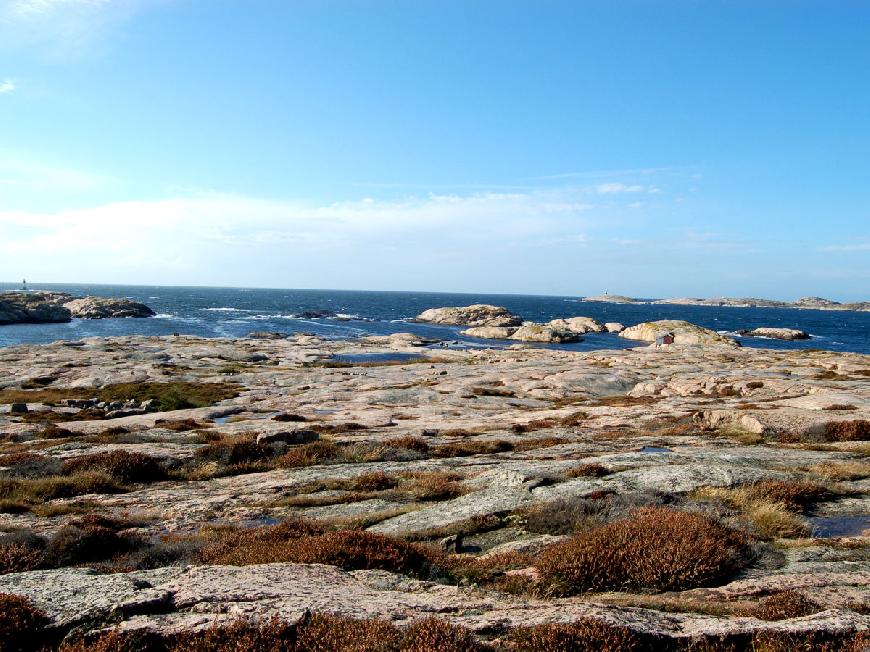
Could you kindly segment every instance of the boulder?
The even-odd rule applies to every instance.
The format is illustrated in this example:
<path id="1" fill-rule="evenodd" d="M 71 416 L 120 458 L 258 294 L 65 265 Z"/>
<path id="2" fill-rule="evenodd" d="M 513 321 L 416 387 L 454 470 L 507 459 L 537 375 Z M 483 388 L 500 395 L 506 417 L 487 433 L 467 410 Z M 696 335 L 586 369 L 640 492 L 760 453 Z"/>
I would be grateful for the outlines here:
<path id="1" fill-rule="evenodd" d="M 485 339 L 508 339 L 519 329 L 516 327 L 479 326 L 461 331 L 461 335 Z"/>
<path id="2" fill-rule="evenodd" d="M 622 323 L 614 322 L 608 322 L 604 324 L 604 325 L 608 333 L 619 333 L 623 331 L 625 327 Z"/>
<path id="3" fill-rule="evenodd" d="M 681 320 L 658 320 L 660 321 L 647 322 L 625 329 L 619 335 L 624 338 L 655 343 L 658 338 L 671 334 L 674 339 L 673 343 L 679 345 L 702 346 L 721 346 L 738 347 L 739 343 L 712 330 Z"/>
<path id="4" fill-rule="evenodd" d="M 527 342 L 558 343 L 568 343 L 582 341 L 582 337 L 576 332 L 559 329 L 547 324 L 538 324 L 529 322 L 524 324 L 511 335 L 509 339 Z"/>
<path id="5" fill-rule="evenodd" d="M 585 317 L 580 316 L 563 319 L 557 319 L 550 321 L 547 325 L 557 330 L 583 334 L 592 332 L 599 333 L 607 331 L 605 325 L 591 317 Z"/>
<path id="6" fill-rule="evenodd" d="M 460 307 L 445 307 L 426 310 L 416 317 L 416 321 L 435 324 L 469 326 L 473 327 L 482 326 L 490 326 L 503 327 L 518 326 L 522 325 L 522 319 L 513 314 L 505 308 L 486 304 L 475 304 L 470 306 Z"/>
<path id="7" fill-rule="evenodd" d="M 124 298 L 102 297 L 86 297 L 71 300 L 63 305 L 71 312 L 73 317 L 85 319 L 124 318 L 140 318 L 151 317 L 155 315 L 154 311 L 144 304 Z"/>
<path id="8" fill-rule="evenodd" d="M 795 329 L 768 327 L 762 327 L 750 330 L 744 330 L 740 331 L 741 335 L 749 337 L 761 337 L 791 341 L 796 340 L 802 340 L 809 339 L 810 335 L 804 331 Z"/>

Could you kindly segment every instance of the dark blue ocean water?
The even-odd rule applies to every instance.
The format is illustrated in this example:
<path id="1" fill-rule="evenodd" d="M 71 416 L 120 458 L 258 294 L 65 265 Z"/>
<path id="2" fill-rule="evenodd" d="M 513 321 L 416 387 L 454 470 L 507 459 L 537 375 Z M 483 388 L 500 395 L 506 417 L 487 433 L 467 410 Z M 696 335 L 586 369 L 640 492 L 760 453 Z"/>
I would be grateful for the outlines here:
<path id="1" fill-rule="evenodd" d="M 616 321 L 628 325 L 659 319 L 683 319 L 722 332 L 765 326 L 799 328 L 813 335 L 810 341 L 792 342 L 738 337 L 744 346 L 786 349 L 814 348 L 870 353 L 870 313 L 764 308 L 725 308 L 701 306 L 631 305 L 579 302 L 575 297 L 397 292 L 162 287 L 50 284 L 30 288 L 64 291 L 79 295 L 124 296 L 146 303 L 159 314 L 153 319 L 76 320 L 68 324 L 0 326 L 0 347 L 23 343 L 39 343 L 96 336 L 189 334 L 207 337 L 238 337 L 256 330 L 315 333 L 332 339 L 408 331 L 440 338 L 480 343 L 458 335 L 459 328 L 408 323 L 410 319 L 427 308 L 478 303 L 501 305 L 528 320 L 540 321 L 573 316 L 590 316 L 603 321 Z M 588 334 L 583 342 L 556 347 L 575 350 L 630 347 L 637 344 L 610 334 Z M 339 318 L 298 318 L 305 311 L 332 311 Z M 18 289 L 13 285 L 0 286 L 0 290 Z M 486 342 L 501 347 L 505 342 Z"/>

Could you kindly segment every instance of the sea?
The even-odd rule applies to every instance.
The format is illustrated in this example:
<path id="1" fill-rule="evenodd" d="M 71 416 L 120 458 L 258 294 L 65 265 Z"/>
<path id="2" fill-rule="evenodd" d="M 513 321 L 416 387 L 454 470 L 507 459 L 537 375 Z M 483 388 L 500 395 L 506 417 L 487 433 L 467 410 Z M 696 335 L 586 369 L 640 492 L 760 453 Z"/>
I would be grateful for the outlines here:
<path id="1" fill-rule="evenodd" d="M 749 308 L 585 302 L 576 297 L 497 294 L 460 294 L 452 293 L 143 286 L 46 284 L 29 286 L 30 290 L 50 290 L 82 295 L 126 297 L 149 305 L 157 314 L 155 318 L 137 319 L 74 320 L 64 324 L 0 325 L 0 347 L 94 337 L 171 335 L 176 333 L 212 338 L 245 337 L 253 331 L 269 331 L 289 334 L 303 332 L 337 340 L 402 332 L 409 332 L 445 341 L 450 347 L 503 347 L 512 342 L 473 339 L 460 335 L 461 328 L 414 323 L 412 318 L 427 308 L 485 303 L 503 306 L 526 320 L 541 322 L 575 316 L 590 316 L 604 322 L 620 322 L 627 326 L 658 319 L 682 319 L 732 336 L 746 347 L 785 349 L 811 348 L 870 354 L 870 312 L 829 311 L 775 308 Z M 540 346 L 572 350 L 621 349 L 644 345 L 609 334 L 585 334 L 583 342 Z M 783 327 L 801 329 L 812 335 L 810 340 L 790 342 L 771 339 L 739 337 L 736 331 L 760 327 Z M 0 291 L 20 289 L 13 284 L 0 284 Z"/>

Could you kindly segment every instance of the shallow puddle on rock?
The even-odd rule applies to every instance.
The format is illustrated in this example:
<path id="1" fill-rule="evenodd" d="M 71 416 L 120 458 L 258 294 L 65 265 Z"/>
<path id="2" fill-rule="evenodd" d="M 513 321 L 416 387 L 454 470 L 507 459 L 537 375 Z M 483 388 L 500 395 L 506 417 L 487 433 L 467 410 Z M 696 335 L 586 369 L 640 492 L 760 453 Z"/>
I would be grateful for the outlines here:
<path id="1" fill-rule="evenodd" d="M 379 363 L 404 362 L 422 360 L 426 357 L 418 354 L 410 353 L 390 353 L 343 354 L 335 354 L 328 359 L 331 362 L 336 362 L 350 364 Z"/>
<path id="2" fill-rule="evenodd" d="M 655 446 L 645 446 L 639 451 L 642 453 L 668 453 L 673 452 L 672 450 L 667 448 Z"/>
<path id="3" fill-rule="evenodd" d="M 870 515 L 853 515 L 849 516 L 811 517 L 807 519 L 811 527 L 813 537 L 820 538 L 833 538 L 838 537 L 861 536 L 865 531 L 870 530 Z"/>

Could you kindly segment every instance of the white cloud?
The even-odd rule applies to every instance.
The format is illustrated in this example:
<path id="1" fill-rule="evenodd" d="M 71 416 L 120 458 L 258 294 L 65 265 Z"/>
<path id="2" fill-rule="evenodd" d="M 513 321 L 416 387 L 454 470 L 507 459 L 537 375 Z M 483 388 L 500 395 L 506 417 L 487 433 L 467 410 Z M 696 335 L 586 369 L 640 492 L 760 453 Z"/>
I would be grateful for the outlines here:
<path id="1" fill-rule="evenodd" d="M 0 0 L 0 49 L 34 48 L 41 56 L 62 60 L 102 46 L 108 33 L 143 9 L 170 0 Z"/>
<path id="2" fill-rule="evenodd" d="M 856 244 L 840 245 L 830 245 L 819 248 L 820 251 L 827 252 L 855 252 L 870 251 L 870 243 L 854 243 Z"/>
<path id="3" fill-rule="evenodd" d="M 117 202 L 85 209 L 50 212 L 0 211 L 0 278 L 15 278 L 39 261 L 39 273 L 45 278 L 68 280 L 87 278 L 117 279 L 122 271 L 143 280 L 175 270 L 179 277 L 220 278 L 235 266 L 247 267 L 287 266 L 306 271 L 366 264 L 385 271 L 390 264 L 382 258 L 387 252 L 411 266 L 430 265 L 437 275 L 434 261 L 449 259 L 478 259 L 513 250 L 540 247 L 570 249 L 585 244 L 585 213 L 591 208 L 569 191 L 522 193 L 483 193 L 468 195 L 432 195 L 387 201 L 364 199 L 323 205 L 218 194 L 159 200 Z"/>
<path id="4" fill-rule="evenodd" d="M 0 94 L 5 94 L 14 92 L 17 88 L 17 87 L 14 81 L 7 79 L 0 82 Z"/>
<path id="5" fill-rule="evenodd" d="M 95 190 L 107 186 L 111 180 L 105 176 L 85 170 L 66 167 L 45 162 L 28 154 L 7 150 L 0 150 L 0 188 L 11 187 L 30 192 L 57 191 L 78 191 Z"/>
<path id="6" fill-rule="evenodd" d="M 627 184 L 612 182 L 600 184 L 596 187 L 596 192 L 599 194 L 610 194 L 633 193 L 638 193 L 647 191 L 647 187 L 639 184 Z"/>

